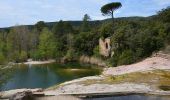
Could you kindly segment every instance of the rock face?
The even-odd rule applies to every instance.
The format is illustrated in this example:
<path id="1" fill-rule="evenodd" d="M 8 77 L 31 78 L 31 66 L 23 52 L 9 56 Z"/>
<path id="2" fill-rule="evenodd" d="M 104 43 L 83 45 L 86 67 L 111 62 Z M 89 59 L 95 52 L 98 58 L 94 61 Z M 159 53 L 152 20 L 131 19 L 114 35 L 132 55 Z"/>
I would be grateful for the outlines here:
<path id="1" fill-rule="evenodd" d="M 108 68 L 107 68 L 103 71 L 103 75 L 107 75 L 105 76 L 109 75 L 113 76 L 116 75 L 120 75 L 136 72 L 148 71 L 155 70 L 170 70 L 170 59 L 169 55 L 163 54 L 156 54 L 154 55 L 153 56 L 153 57 L 146 58 L 146 59 L 140 62 L 134 64 L 128 65 L 124 65 L 116 67 Z"/>
<path id="2" fill-rule="evenodd" d="M 111 53 L 111 47 L 110 43 L 111 45 L 110 41 L 110 37 L 103 39 L 100 38 L 99 41 L 99 51 L 101 55 L 105 57 L 109 57 Z"/>

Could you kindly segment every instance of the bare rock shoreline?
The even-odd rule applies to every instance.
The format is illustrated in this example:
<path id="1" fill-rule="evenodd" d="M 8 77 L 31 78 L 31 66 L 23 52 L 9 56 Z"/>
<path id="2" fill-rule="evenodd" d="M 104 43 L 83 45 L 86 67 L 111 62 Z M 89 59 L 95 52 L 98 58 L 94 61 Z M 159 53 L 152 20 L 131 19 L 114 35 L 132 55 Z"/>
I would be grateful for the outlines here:
<path id="1" fill-rule="evenodd" d="M 92 97 L 101 96 L 110 96 L 119 95 L 138 94 L 157 95 L 165 96 L 169 96 L 170 95 L 170 91 L 154 90 L 156 89 L 150 88 L 152 87 L 147 84 L 143 83 L 137 84 L 133 83 L 129 83 L 111 84 L 92 84 L 88 85 L 80 82 L 94 80 L 102 80 L 103 76 L 95 76 L 91 77 L 86 77 L 79 80 L 79 79 L 64 83 L 59 86 L 51 88 L 45 90 L 39 89 L 20 89 L 12 90 L 8 91 L 0 92 L 0 98 L 3 99 L 8 99 L 12 97 L 17 97 L 19 94 L 19 98 L 21 94 L 31 92 L 31 94 L 35 97 L 41 97 L 60 96 L 73 96 L 84 97 L 88 96 Z M 69 98 L 68 100 L 70 100 Z"/>
<path id="2" fill-rule="evenodd" d="M 164 54 L 160 53 L 157 53 L 151 57 L 144 60 L 135 64 L 109 68 L 105 68 L 105 69 L 102 74 L 103 75 L 97 76 L 86 77 L 79 79 L 77 79 L 72 81 L 66 82 L 57 86 L 54 86 L 44 91 L 45 94 L 48 95 L 52 94 L 53 95 L 101 95 L 103 94 L 108 95 L 112 94 L 111 95 L 135 93 L 162 95 L 170 95 L 170 89 L 169 91 L 165 91 L 158 88 L 161 85 L 169 86 L 170 84 L 170 78 L 169 80 L 170 74 L 170 59 L 169 55 Z M 145 79 L 147 80 L 143 80 L 144 76 L 148 76 L 148 80 L 146 77 Z M 150 85 L 150 83 L 154 84 L 156 85 Z M 130 75 L 132 74 L 130 73 L 136 73 L 134 74 Z"/>
<path id="3" fill-rule="evenodd" d="M 93 76 L 77 79 L 57 85 L 41 91 L 36 91 L 31 89 L 32 94 L 44 96 L 53 96 L 70 95 L 86 97 L 87 96 L 107 95 L 111 95 L 132 94 L 140 94 L 161 95 L 165 95 L 170 96 L 170 90 L 166 90 L 166 91 L 159 88 L 157 87 L 162 86 L 166 86 L 170 89 L 170 59 L 169 55 L 158 54 L 153 56 L 135 64 L 129 65 L 120 66 L 115 68 L 105 68 L 101 76 Z M 13 96 L 19 92 L 23 92 L 28 89 L 21 90 L 23 89 L 19 90 L 12 90 L 8 91 L 0 92 L 0 98 L 5 97 L 9 97 L 9 94 Z"/>
<path id="4" fill-rule="evenodd" d="M 147 58 L 144 60 L 140 62 L 134 64 L 128 65 L 119 66 L 117 67 L 105 68 L 103 72 L 104 75 L 112 75 L 112 76 L 116 75 L 120 75 L 136 72 L 148 71 L 159 70 L 170 70 L 170 55 L 166 54 L 158 53 L 156 54 L 151 57 Z"/>
<path id="5" fill-rule="evenodd" d="M 159 95 L 170 95 L 170 91 L 165 91 L 158 89 L 154 88 L 148 84 L 146 83 L 131 83 L 127 82 L 123 83 L 115 83 L 113 84 L 105 82 L 106 77 L 102 75 L 101 76 L 83 77 L 85 78 L 77 79 L 72 81 L 66 82 L 57 86 L 54 86 L 50 88 L 45 90 L 44 93 L 46 95 L 67 95 L 84 96 L 88 96 L 105 95 L 113 95 L 130 94 L 142 94 Z M 95 81 L 94 83 L 92 82 Z"/>

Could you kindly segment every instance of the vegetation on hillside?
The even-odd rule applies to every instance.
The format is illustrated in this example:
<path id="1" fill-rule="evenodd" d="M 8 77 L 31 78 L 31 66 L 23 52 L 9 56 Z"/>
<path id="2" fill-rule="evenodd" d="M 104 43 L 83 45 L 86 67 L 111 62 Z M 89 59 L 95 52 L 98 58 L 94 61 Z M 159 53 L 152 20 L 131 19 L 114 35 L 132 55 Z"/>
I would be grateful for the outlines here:
<path id="1" fill-rule="evenodd" d="M 0 64 L 4 64 L 10 61 L 15 62 L 21 62 L 25 61 L 29 58 L 36 60 L 41 60 L 54 59 L 59 60 L 63 58 L 71 60 L 76 59 L 82 55 L 95 56 L 99 57 L 99 51 L 98 41 L 100 37 L 107 33 L 113 37 L 111 39 L 114 53 L 113 57 L 106 59 L 112 66 L 115 66 L 125 64 L 129 64 L 140 60 L 145 57 L 149 56 L 154 52 L 159 50 L 169 44 L 170 44 L 170 7 L 162 10 L 156 15 L 149 17 L 144 18 L 142 17 L 120 18 L 116 18 L 114 24 L 114 28 L 112 25 L 112 20 L 110 19 L 105 20 L 101 21 L 92 21 L 89 15 L 85 14 L 82 22 L 77 22 L 71 23 L 63 21 L 60 21 L 56 23 L 52 23 L 55 25 L 45 23 L 42 21 L 38 22 L 35 26 L 15 26 L 11 28 L 5 29 L 1 29 L 0 34 Z"/>

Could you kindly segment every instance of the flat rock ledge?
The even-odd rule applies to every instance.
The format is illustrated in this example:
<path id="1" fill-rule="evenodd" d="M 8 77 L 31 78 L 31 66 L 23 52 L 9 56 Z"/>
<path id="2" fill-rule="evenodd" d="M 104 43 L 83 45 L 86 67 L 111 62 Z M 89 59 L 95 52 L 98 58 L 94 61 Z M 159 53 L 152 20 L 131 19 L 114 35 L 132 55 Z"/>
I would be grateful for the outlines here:
<path id="1" fill-rule="evenodd" d="M 78 84 L 74 83 L 76 84 L 65 85 L 67 86 L 62 86 L 55 90 L 52 90 L 44 91 L 45 96 L 46 95 L 73 95 L 82 97 L 91 96 L 96 96 L 100 95 L 104 96 L 109 95 L 113 95 L 130 94 L 143 94 L 160 95 L 170 95 L 170 90 L 169 92 L 167 91 L 152 90 L 149 85 L 143 84 L 134 84 L 130 83 L 116 84 L 112 85 L 106 84 L 97 84 L 87 85 L 87 86 L 82 84 Z"/>
<path id="2" fill-rule="evenodd" d="M 17 98 L 16 100 L 26 100 L 22 98 L 29 97 L 43 97 L 43 98 L 51 96 L 58 96 L 56 97 L 64 96 L 68 96 L 72 95 L 73 96 L 84 97 L 107 96 L 131 94 L 141 94 L 160 95 L 165 95 L 169 96 L 170 95 L 170 91 L 155 90 L 150 87 L 149 85 L 142 83 L 138 84 L 130 83 L 110 84 L 89 84 L 89 85 L 81 83 L 83 81 L 98 79 L 96 80 L 101 80 L 105 77 L 103 76 L 93 76 L 91 77 L 87 77 L 79 79 L 74 80 L 69 82 L 66 82 L 55 87 L 44 90 L 40 89 L 19 89 L 6 91 L 0 92 L 0 99 L 4 99 Z M 12 99 L 10 100 L 14 100 L 16 99 Z M 17 99 L 20 98 L 22 99 Z"/>
<path id="3" fill-rule="evenodd" d="M 104 76 L 100 75 L 102 76 L 95 76 L 82 78 L 67 82 L 64 83 L 57 86 L 58 87 L 53 87 L 48 89 L 44 91 L 44 94 L 49 96 L 52 95 L 68 95 L 83 96 L 83 97 L 90 96 L 94 97 L 92 96 L 104 95 L 102 96 L 109 95 L 107 96 L 113 95 L 130 94 L 143 94 L 160 95 L 170 95 L 170 91 L 157 90 L 152 88 L 152 87 L 145 83 L 135 84 L 137 83 L 129 83 L 111 84 L 92 84 L 86 85 L 88 84 L 83 84 L 84 81 L 97 80 L 97 81 L 102 80 L 106 77 Z"/>
<path id="4" fill-rule="evenodd" d="M 49 91 L 45 91 L 45 94 L 48 95 L 52 94 L 55 95 L 66 95 L 70 94 L 73 95 L 77 95 L 94 94 L 105 94 L 110 93 L 108 94 L 112 93 L 114 94 L 123 93 L 147 93 L 151 91 L 152 91 L 149 86 L 143 85 L 145 84 L 140 84 L 140 85 L 128 83 L 120 84 L 111 85 L 107 84 L 98 84 L 86 85 L 88 86 L 81 84 L 82 85 L 74 83 L 69 85 L 59 87 L 58 89 Z"/>

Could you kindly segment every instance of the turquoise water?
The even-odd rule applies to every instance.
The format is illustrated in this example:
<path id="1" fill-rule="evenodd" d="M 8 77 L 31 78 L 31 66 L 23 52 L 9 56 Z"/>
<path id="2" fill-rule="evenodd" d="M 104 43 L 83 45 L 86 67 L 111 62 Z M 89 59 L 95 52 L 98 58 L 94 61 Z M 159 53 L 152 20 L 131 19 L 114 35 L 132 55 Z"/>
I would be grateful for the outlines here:
<path id="1" fill-rule="evenodd" d="M 87 76 L 99 75 L 101 71 L 102 70 L 95 68 L 97 67 L 91 67 L 75 63 L 72 63 L 64 65 L 59 64 L 55 64 L 39 65 L 27 65 L 29 66 L 24 65 L 16 66 L 15 70 L 14 70 L 9 79 L 7 79 L 5 83 L 0 88 L 1 92 L 3 90 L 17 89 L 22 88 L 47 88 L 54 85 L 67 81 Z"/>

